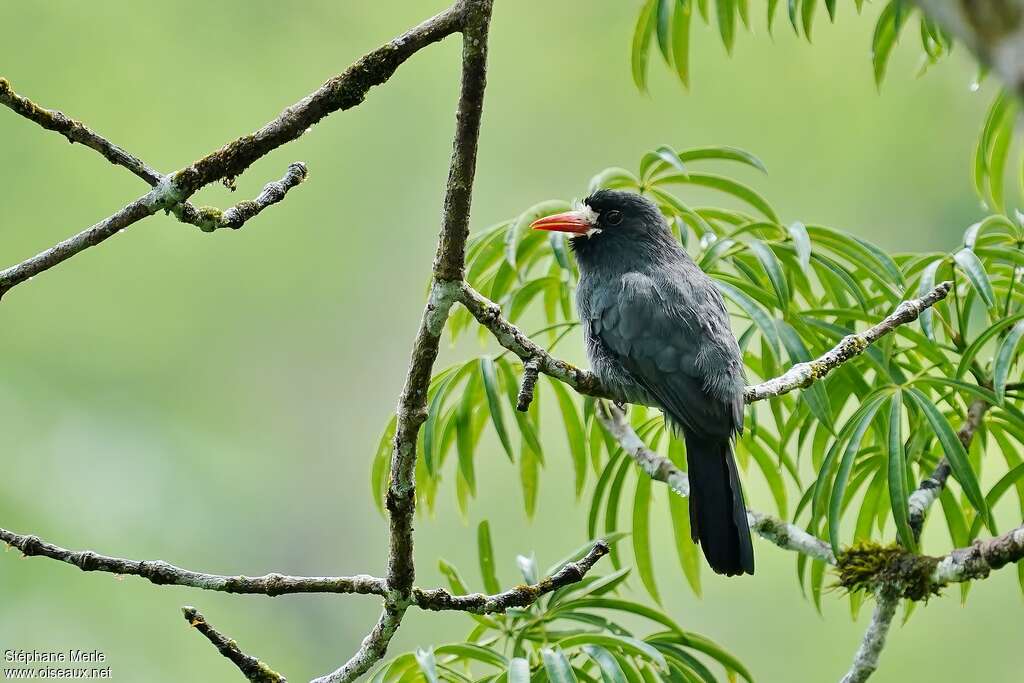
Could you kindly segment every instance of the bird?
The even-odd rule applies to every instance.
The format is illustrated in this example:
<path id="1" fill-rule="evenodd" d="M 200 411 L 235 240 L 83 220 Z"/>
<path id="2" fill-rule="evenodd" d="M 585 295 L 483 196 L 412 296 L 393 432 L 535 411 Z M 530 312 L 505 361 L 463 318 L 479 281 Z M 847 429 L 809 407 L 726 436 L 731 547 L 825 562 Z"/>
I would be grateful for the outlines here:
<path id="1" fill-rule="evenodd" d="M 587 355 L 595 374 L 612 395 L 626 402 L 660 408 L 673 432 L 685 440 L 690 490 L 688 505 L 692 540 L 699 545 L 713 572 L 730 576 L 754 573 L 754 559 L 744 499 L 733 451 L 733 440 L 742 433 L 745 382 L 741 352 L 730 326 L 729 316 L 720 292 L 673 235 L 657 205 L 639 193 L 605 189 L 592 193 L 571 211 L 541 218 L 531 223 L 531 229 L 566 232 L 580 272 L 575 300 L 584 335 Z"/>

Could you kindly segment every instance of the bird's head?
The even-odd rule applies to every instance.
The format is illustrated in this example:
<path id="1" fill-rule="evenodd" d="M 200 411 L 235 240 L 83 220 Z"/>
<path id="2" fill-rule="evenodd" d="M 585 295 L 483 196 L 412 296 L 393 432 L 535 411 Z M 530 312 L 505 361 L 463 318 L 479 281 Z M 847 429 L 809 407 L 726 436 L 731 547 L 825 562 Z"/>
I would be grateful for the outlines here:
<path id="1" fill-rule="evenodd" d="M 582 201 L 575 210 L 542 218 L 532 223 L 531 229 L 555 231 L 572 234 L 570 244 L 583 265 L 589 261 L 633 253 L 655 255 L 670 245 L 678 246 L 657 206 L 647 198 L 637 193 L 614 190 L 598 190 Z"/>

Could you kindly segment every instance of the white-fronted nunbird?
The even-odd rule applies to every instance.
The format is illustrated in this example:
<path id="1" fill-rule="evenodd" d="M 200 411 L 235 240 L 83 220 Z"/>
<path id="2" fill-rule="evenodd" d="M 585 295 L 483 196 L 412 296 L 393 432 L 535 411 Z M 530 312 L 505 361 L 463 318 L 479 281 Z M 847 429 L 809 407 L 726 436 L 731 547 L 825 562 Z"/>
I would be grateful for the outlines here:
<path id="1" fill-rule="evenodd" d="M 585 335 L 587 354 L 596 374 L 611 393 L 626 401 L 660 408 L 671 426 L 685 438 L 690 488 L 689 511 L 692 539 L 699 543 L 712 570 L 725 575 L 753 574 L 754 562 L 745 506 L 732 447 L 734 437 L 743 431 L 744 379 L 741 353 L 730 328 L 729 317 L 719 290 L 674 237 L 657 206 L 637 193 L 601 189 L 583 201 L 577 210 L 535 220 L 531 228 L 567 232 L 581 273 L 575 300 Z"/>

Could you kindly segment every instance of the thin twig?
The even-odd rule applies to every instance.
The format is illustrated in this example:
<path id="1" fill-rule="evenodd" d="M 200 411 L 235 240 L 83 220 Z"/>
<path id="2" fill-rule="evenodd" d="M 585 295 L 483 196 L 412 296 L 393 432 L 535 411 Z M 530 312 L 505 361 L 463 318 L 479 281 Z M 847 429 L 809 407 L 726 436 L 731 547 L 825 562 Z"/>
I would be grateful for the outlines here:
<path id="1" fill-rule="evenodd" d="M 135 560 L 112 557 L 89 551 L 71 551 L 31 535 L 22 535 L 0 528 L 0 541 L 20 550 L 25 556 L 45 557 L 67 563 L 87 572 L 106 572 L 124 576 L 138 576 L 158 585 L 178 585 L 220 592 L 274 596 L 298 593 L 333 593 L 386 595 L 384 579 L 365 575 L 341 577 L 316 577 L 290 576 L 273 573 L 257 577 L 216 575 L 184 569 L 160 560 Z"/>
<path id="2" fill-rule="evenodd" d="M 666 483 L 673 492 L 683 497 L 689 497 L 689 484 L 687 474 L 678 468 L 669 460 L 649 449 L 637 435 L 621 410 L 612 405 L 605 403 L 598 407 L 597 415 L 603 426 L 626 452 L 651 479 Z M 798 527 L 773 516 L 748 509 L 748 519 L 751 530 L 781 548 L 798 552 L 831 565 L 835 564 L 836 560 L 829 544 Z"/>
<path id="3" fill-rule="evenodd" d="M 222 228 L 239 229 L 250 219 L 254 217 L 268 207 L 283 200 L 289 190 L 303 182 L 309 173 L 303 162 L 293 162 L 284 176 L 278 181 L 268 183 L 255 200 L 242 202 L 224 211 L 213 207 L 204 207 L 196 208 L 188 202 L 175 205 L 172 210 L 180 221 L 197 226 L 206 233 Z"/>
<path id="4" fill-rule="evenodd" d="M 164 177 L 141 160 L 93 131 L 83 124 L 60 111 L 46 109 L 13 91 L 9 82 L 5 78 L 0 78 L 0 103 L 13 111 L 47 129 L 61 134 L 71 143 L 79 143 L 96 151 L 113 164 L 124 167 L 153 187 Z"/>
<path id="5" fill-rule="evenodd" d="M 527 412 L 534 398 L 535 387 L 539 374 L 540 361 L 537 357 L 533 357 L 523 362 L 523 370 L 521 384 L 517 397 L 516 409 L 521 412 Z"/>
<path id="6" fill-rule="evenodd" d="M 534 584 L 518 586 L 505 592 L 492 595 L 478 593 L 463 595 L 453 595 L 442 588 L 428 591 L 414 589 L 413 600 L 421 609 L 434 611 L 447 610 L 460 610 L 479 614 L 502 613 L 512 607 L 526 607 L 536 602 L 539 598 L 560 588 L 582 580 L 598 560 L 609 552 L 608 544 L 602 540 L 595 543 L 585 556 L 577 561 L 567 563 L 552 575 Z"/>
<path id="7" fill-rule="evenodd" d="M 1019 562 L 1024 558 L 1024 524 L 1002 535 L 983 541 L 978 541 L 968 547 L 956 549 L 938 561 L 931 576 L 932 585 L 937 587 L 951 583 L 986 578 L 991 571 L 999 569 L 1009 564 Z"/>
<path id="8" fill-rule="evenodd" d="M 181 608 L 186 621 L 210 641 L 224 657 L 231 661 L 242 673 L 248 680 L 254 683 L 286 683 L 286 678 L 274 671 L 263 662 L 243 652 L 235 641 L 222 634 L 206 621 L 205 617 L 195 607 L 188 606 Z"/>

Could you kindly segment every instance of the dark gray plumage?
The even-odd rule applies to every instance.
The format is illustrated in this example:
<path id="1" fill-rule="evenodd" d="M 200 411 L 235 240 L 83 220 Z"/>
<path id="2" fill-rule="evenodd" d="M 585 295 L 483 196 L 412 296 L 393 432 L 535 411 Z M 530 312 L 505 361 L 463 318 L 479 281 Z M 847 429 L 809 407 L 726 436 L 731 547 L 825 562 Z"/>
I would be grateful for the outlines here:
<path id="1" fill-rule="evenodd" d="M 740 351 L 730 328 L 729 318 L 721 296 L 711 279 L 697 266 L 671 233 L 657 206 L 638 194 L 602 189 L 587 198 L 580 213 L 593 229 L 570 240 L 581 271 L 576 303 L 585 334 L 589 359 L 601 381 L 629 401 L 661 407 L 669 423 L 685 436 L 691 491 L 689 506 L 693 541 L 699 542 L 712 569 L 727 575 L 753 573 L 754 563 L 744 502 L 732 449 L 732 438 L 742 430 L 744 377 Z"/>

